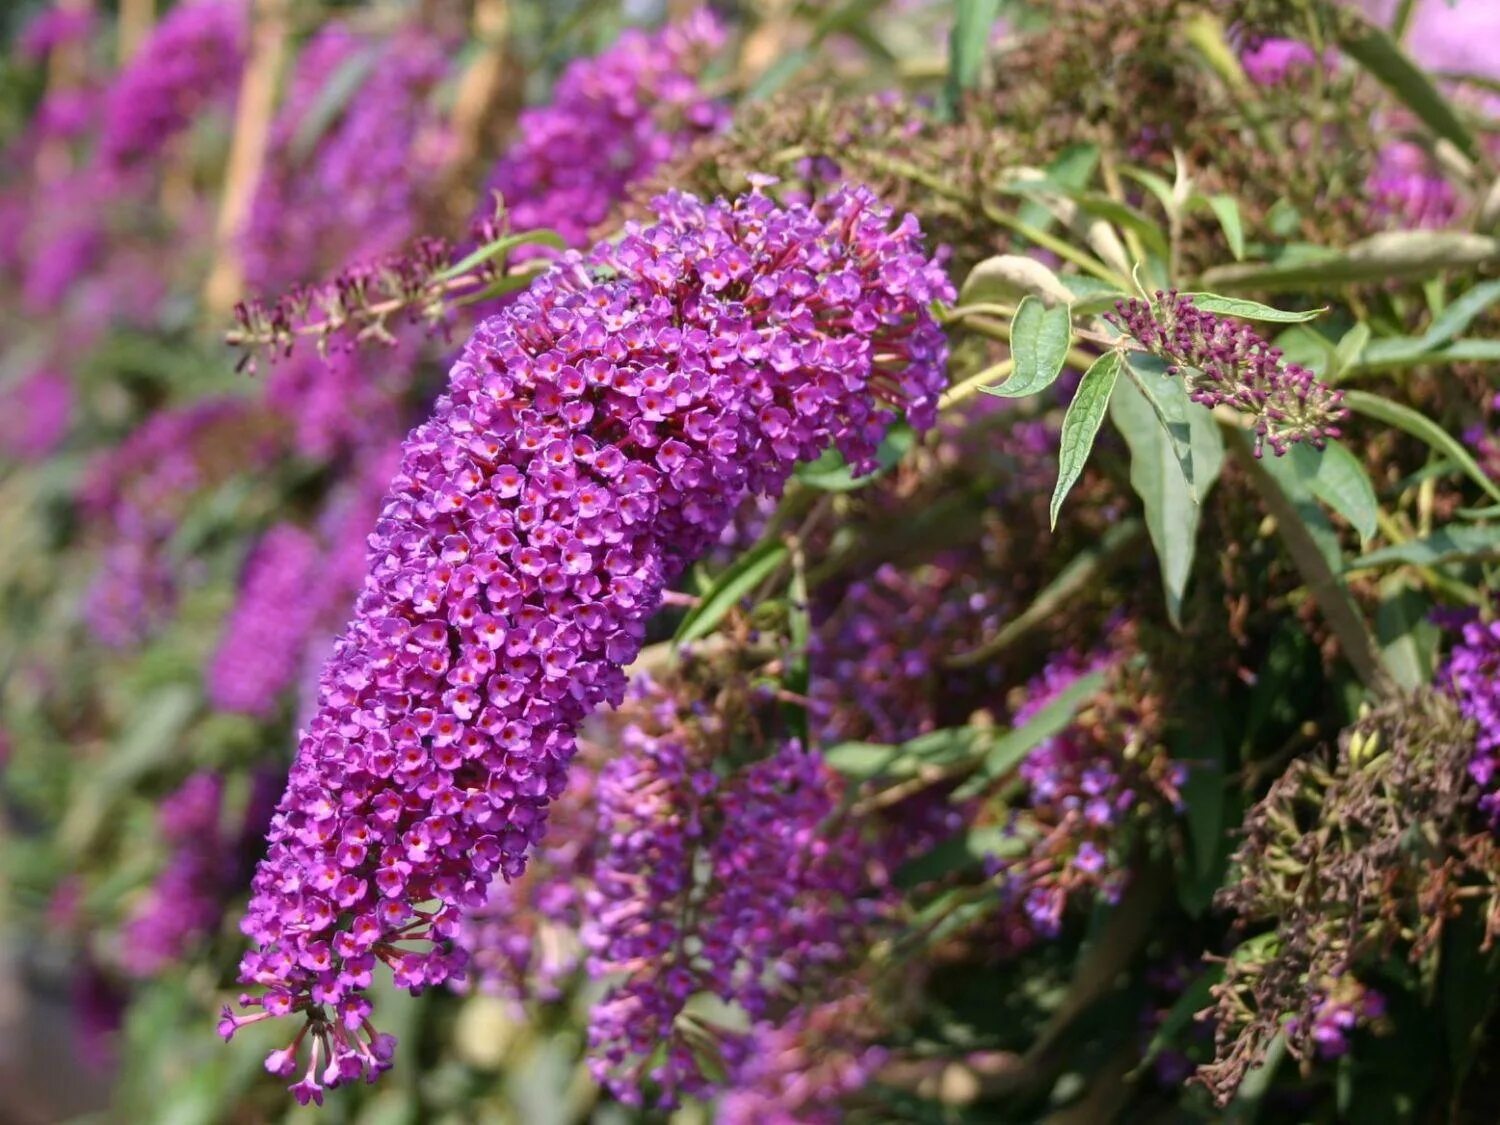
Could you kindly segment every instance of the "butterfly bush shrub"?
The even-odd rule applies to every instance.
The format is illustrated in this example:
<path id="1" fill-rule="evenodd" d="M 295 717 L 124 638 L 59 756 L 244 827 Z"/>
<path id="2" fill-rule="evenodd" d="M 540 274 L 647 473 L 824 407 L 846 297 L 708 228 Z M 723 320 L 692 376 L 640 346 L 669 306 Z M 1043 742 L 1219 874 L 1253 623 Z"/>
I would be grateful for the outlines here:
<path id="1" fill-rule="evenodd" d="M 463 4 L 309 6 L 218 0 L 100 6 L 32 2 L 0 32 L 0 865 L 21 1022 L 0 1011 L 0 1043 L 23 1042 L 40 1006 L 68 997 L 78 1066 L 107 1120 L 662 1120 L 810 1123 L 913 1121 L 1489 1120 L 1500 973 L 1500 623 L 1500 260 L 1493 187 L 1499 152 L 1484 0 L 1126 0 L 966 6 L 905 0 L 847 6 Z M 18 1080 L 39 1106 L 59 1099 L 38 1067 Z"/>

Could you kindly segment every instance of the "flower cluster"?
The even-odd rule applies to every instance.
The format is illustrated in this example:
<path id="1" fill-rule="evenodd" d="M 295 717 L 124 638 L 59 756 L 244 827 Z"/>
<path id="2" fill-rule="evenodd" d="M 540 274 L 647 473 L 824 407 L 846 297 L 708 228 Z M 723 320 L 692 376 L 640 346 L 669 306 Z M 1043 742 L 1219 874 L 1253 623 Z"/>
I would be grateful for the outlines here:
<path id="1" fill-rule="evenodd" d="M 1476 740 L 1468 771 L 1481 792 L 1479 805 L 1492 826 L 1500 831 L 1500 621 L 1487 622 L 1474 618 L 1462 625 L 1459 639 L 1452 649 L 1444 674 L 1448 688 L 1457 700 L 1462 713 L 1476 725 Z"/>
<path id="2" fill-rule="evenodd" d="M 794 993 L 817 968 L 844 958 L 849 941 L 871 921 L 876 901 L 862 898 L 868 879 L 857 834 L 850 828 L 828 830 L 839 799 L 836 780 L 821 758 L 793 743 L 725 778 L 713 748 L 729 736 L 724 717 L 702 703 L 692 706 L 647 682 L 635 685 L 629 707 L 640 719 L 623 731 L 620 755 L 604 766 L 599 781 L 599 852 L 587 896 L 583 934 L 592 976 L 618 979 L 591 1012 L 589 1040 L 595 1077 L 627 1104 L 642 1104 L 648 1084 L 656 1087 L 658 1104 L 669 1107 L 683 1094 L 706 1095 L 712 1088 L 696 1046 L 708 1036 L 719 1064 L 742 1057 L 736 1036 L 685 1014 L 690 998 L 710 994 L 761 1021 L 779 993 Z"/>
<path id="3" fill-rule="evenodd" d="M 280 779 L 274 770 L 260 770 L 253 776 L 243 809 L 231 811 L 223 775 L 208 771 L 195 772 L 158 805 L 158 830 L 171 851 L 167 864 L 133 908 L 120 933 L 121 959 L 127 971 L 138 977 L 152 976 L 183 956 L 190 945 L 219 927 L 227 890 L 242 878 L 249 844 L 259 839 L 270 817 Z"/>
<path id="4" fill-rule="evenodd" d="M 1341 1057 L 1349 1052 L 1351 1036 L 1356 1029 L 1379 1020 L 1385 1013 L 1386 1001 L 1381 993 L 1364 985 L 1352 977 L 1345 976 L 1334 980 L 1328 988 L 1315 996 L 1308 1023 L 1308 1035 L 1320 1057 L 1329 1059 Z M 1298 1038 L 1303 1029 L 1298 1019 L 1294 1018 L 1288 1025 L 1287 1035 Z"/>
<path id="5" fill-rule="evenodd" d="M 50 369 L 42 367 L 0 394 L 0 454 L 24 461 L 38 461 L 52 453 L 65 437 L 71 421 L 74 402 L 72 386 L 67 377 Z"/>
<path id="6" fill-rule="evenodd" d="M 800 1010 L 779 1024 L 765 1020 L 752 1028 L 742 1052 L 744 1060 L 734 1069 L 729 1086 L 719 1102 L 720 1125 L 836 1125 L 845 1120 L 843 1101 L 866 1090 L 889 1058 L 889 1051 L 868 1039 L 871 1018 L 862 996 L 848 996 Z"/>
<path id="7" fill-rule="evenodd" d="M 1362 1012 L 1373 1016 L 1379 1003 L 1349 991 L 1361 966 L 1400 950 L 1416 963 L 1439 949 L 1447 923 L 1474 899 L 1490 941 L 1500 926 L 1500 871 L 1491 835 L 1471 831 L 1477 790 L 1469 774 L 1474 752 L 1473 724 L 1447 692 L 1424 690 L 1368 710 L 1342 737 L 1336 758 L 1298 758 L 1245 818 L 1243 842 L 1233 857 L 1235 877 L 1217 894 L 1217 905 L 1234 912 L 1240 925 L 1270 927 L 1243 943 L 1226 964 L 1224 980 L 1214 988 L 1215 1058 L 1199 1075 L 1221 1101 L 1230 1097 L 1249 1068 L 1259 1064 L 1273 1038 L 1285 1033 L 1289 1051 L 1301 1059 L 1338 1049 Z M 1408 841 L 1431 841 L 1419 850 Z"/>
<path id="8" fill-rule="evenodd" d="M 412 432 L 369 550 L 370 569 L 352 622 L 323 673 L 318 712 L 308 724 L 256 878 L 244 929 L 257 945 L 242 961 L 242 980 L 265 991 L 243 999 L 260 1012 L 222 1025 L 299 1013 L 308 1023 L 272 1066 L 289 1074 L 300 1042 L 311 1029 L 313 1064 L 293 1090 L 303 1099 L 322 1097 L 318 1063 L 327 1052 L 326 1084 L 388 1065 L 387 1041 L 370 1028 L 364 990 L 378 961 L 392 967 L 398 985 L 420 990 L 463 971 L 451 944 L 463 909 L 481 906 L 495 877 L 515 878 L 544 831 L 548 803 L 564 789 L 578 723 L 598 706 L 623 698 L 624 674 L 666 583 L 717 538 L 746 493 L 778 491 L 795 464 L 835 444 L 854 467 L 869 467 L 888 424 L 900 412 L 919 428 L 933 422 L 947 353 L 929 303 L 952 295 L 946 277 L 922 253 L 914 220 L 899 222 L 866 191 L 846 190 L 816 208 L 781 208 L 759 193 L 710 205 L 686 196 L 663 197 L 656 226 L 628 226 L 622 240 L 566 259 L 472 335 L 430 420 Z"/>
<path id="9" fill-rule="evenodd" d="M 320 609 L 310 595 L 322 560 L 319 545 L 313 536 L 292 524 L 278 524 L 264 535 L 247 563 L 240 593 L 207 671 L 206 687 L 209 700 L 220 709 L 266 718 L 275 713 L 280 692 L 294 679 L 302 652 Z"/>
<path id="10" fill-rule="evenodd" d="M 1430 154 L 1419 145 L 1406 141 L 1395 141 L 1382 148 L 1365 186 L 1366 193 L 1371 198 L 1373 215 L 1394 226 L 1406 229 L 1439 228 L 1451 225 L 1459 212 L 1459 199 L 1453 185 L 1441 174 Z"/>
<path id="11" fill-rule="evenodd" d="M 1283 84 L 1292 76 L 1314 70 L 1320 62 L 1317 52 L 1311 45 L 1301 40 L 1275 37 L 1261 37 L 1240 52 L 1240 62 L 1247 76 L 1258 85 L 1269 87 Z"/>
<path id="12" fill-rule="evenodd" d="M 1250 325 L 1198 309 L 1188 295 L 1158 291 L 1154 301 L 1133 298 L 1119 302 L 1109 320 L 1142 348 L 1169 364 L 1169 374 L 1182 374 L 1192 400 L 1210 409 L 1224 404 L 1255 419 L 1255 447 L 1258 456 L 1266 442 L 1280 456 L 1294 443 L 1306 441 L 1318 448 L 1341 433 L 1337 425 L 1346 413 L 1340 392 L 1320 382 L 1310 370 L 1285 360 L 1282 352 L 1262 339 Z"/>
<path id="13" fill-rule="evenodd" d="M 236 92 L 246 52 L 248 13 L 245 0 L 191 0 L 173 8 L 162 20 L 111 89 L 106 104 L 100 146 L 102 158 L 112 168 L 130 168 L 156 155 L 207 107 L 230 101 Z"/>
<path id="14" fill-rule="evenodd" d="M 586 245 L 593 230 L 605 220 L 630 187 L 663 162 L 681 153 L 697 138 L 721 130 L 728 122 L 727 110 L 703 91 L 696 77 L 707 57 L 723 44 L 724 32 L 706 8 L 654 35 L 631 29 L 605 54 L 572 62 L 559 79 L 550 105 L 525 111 L 517 122 L 517 140 L 493 170 L 489 186 L 503 195 L 516 229 L 553 228 L 570 247 Z"/>
<path id="15" fill-rule="evenodd" d="M 85 41 L 91 36 L 95 27 L 95 14 L 90 8 L 59 4 L 54 4 L 37 12 L 22 28 L 15 41 L 15 50 L 20 58 L 37 62 L 62 47 Z"/>
<path id="16" fill-rule="evenodd" d="M 99 454 L 90 465 L 80 498 L 85 517 L 106 540 L 105 556 L 85 606 L 87 623 L 96 637 L 115 648 L 138 643 L 165 618 L 175 599 L 176 578 L 165 551 L 191 495 L 236 471 L 255 468 L 275 452 L 243 399 L 208 399 L 183 408 L 162 411 L 154 415 L 116 447 Z"/>
<path id="17" fill-rule="evenodd" d="M 969 566 L 972 556 L 944 558 L 911 573 L 887 564 L 849 584 L 814 632 L 810 652 L 811 692 L 821 741 L 859 740 L 898 743 L 934 729 L 943 721 L 942 709 L 965 694 L 983 693 L 983 685 L 966 682 L 974 678 L 944 667 L 945 657 L 968 649 L 1002 625 L 1008 609 L 1003 586 L 986 581 Z M 993 681 L 999 669 L 993 665 L 975 674 Z"/>
<path id="18" fill-rule="evenodd" d="M 387 254 L 412 237 L 422 203 L 451 154 L 446 127 L 432 104 L 431 93 L 450 71 L 450 55 L 439 40 L 418 28 L 405 29 L 382 42 L 369 42 L 340 23 L 332 23 L 316 35 L 300 57 L 287 102 L 274 123 L 266 164 L 240 243 L 247 281 L 256 290 L 279 290 L 341 268 L 354 261 Z M 332 88 L 348 100 L 333 107 L 334 117 L 311 146 L 306 133 Z M 351 73 L 358 81 L 348 93 L 334 83 L 348 83 Z"/>
<path id="19" fill-rule="evenodd" d="M 598 816 L 596 809 L 598 770 L 581 754 L 573 763 L 567 787 L 549 810 L 547 835 L 529 860 L 526 871 L 515 880 L 494 880 L 484 905 L 465 912 L 454 944 L 466 958 L 466 978 L 455 985 L 462 991 L 472 991 L 517 1002 L 532 999 L 550 1003 L 562 997 L 564 985 L 580 971 L 585 955 L 579 936 L 584 916 L 585 881 L 592 875 Z"/>
<path id="20" fill-rule="evenodd" d="M 1025 790 L 1008 817 L 1007 831 L 1026 846 L 988 859 L 987 867 L 1000 892 L 1003 947 L 1013 951 L 1059 934 L 1068 904 L 1097 896 L 1110 903 L 1118 900 L 1127 879 L 1132 824 L 1155 809 L 1179 809 L 1186 768 L 1148 745 L 1139 715 L 1120 699 L 1143 700 L 1146 693 L 1129 681 L 1130 669 L 1119 652 L 1108 651 L 1085 658 L 1069 652 L 1054 656 L 1028 686 L 1011 720 L 1014 730 L 1023 727 L 1089 675 L 1104 673 L 1103 685 L 1071 725 L 1044 739 L 1023 761 L 1016 772 Z"/>

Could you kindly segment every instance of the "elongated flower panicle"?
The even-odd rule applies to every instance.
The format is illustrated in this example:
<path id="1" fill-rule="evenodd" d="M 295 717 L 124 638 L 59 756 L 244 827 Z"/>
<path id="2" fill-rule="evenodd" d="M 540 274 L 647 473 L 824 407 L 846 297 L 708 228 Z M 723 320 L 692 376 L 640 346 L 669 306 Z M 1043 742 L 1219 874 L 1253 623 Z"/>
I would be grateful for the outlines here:
<path id="1" fill-rule="evenodd" d="M 446 163 L 450 150 L 448 130 L 430 95 L 450 71 L 452 55 L 436 37 L 419 28 L 405 28 L 383 41 L 372 41 L 335 22 L 322 30 L 302 53 L 288 100 L 274 123 L 266 172 L 258 188 L 241 241 L 247 280 L 254 290 L 278 289 L 319 277 L 359 259 L 390 253 L 412 236 L 422 201 Z M 351 78 L 359 81 L 310 149 L 306 123 L 333 83 Z"/>
<path id="2" fill-rule="evenodd" d="M 206 108 L 231 100 L 237 90 L 248 38 L 248 6 L 244 0 L 191 0 L 174 8 L 162 20 L 117 81 L 107 100 L 100 150 L 107 166 L 124 169 L 154 156 Z"/>
<path id="3" fill-rule="evenodd" d="M 694 15 L 654 34 L 628 30 L 614 47 L 594 58 L 573 61 L 559 78 L 551 104 L 524 112 L 517 123 L 517 140 L 493 170 L 489 187 L 503 194 L 516 230 L 552 228 L 572 247 L 586 246 L 591 233 L 625 197 L 627 190 L 663 162 L 684 152 L 695 139 L 722 130 L 730 120 L 728 110 L 702 90 L 696 75 L 707 58 L 724 44 L 724 31 L 710 13 L 700 8 Z"/>
<path id="4" fill-rule="evenodd" d="M 352 622 L 323 673 L 318 712 L 305 729 L 243 928 L 256 944 L 241 964 L 252 1020 L 297 1013 L 308 1021 L 291 1046 L 267 1064 L 288 1075 L 310 1030 L 312 1062 L 292 1091 L 302 1100 L 321 1098 L 324 1085 L 389 1066 L 390 1042 L 371 1027 L 364 991 L 379 960 L 403 987 L 420 990 L 462 972 L 462 956 L 449 948 L 463 909 L 480 906 L 494 877 L 515 878 L 545 830 L 547 806 L 564 788 L 578 723 L 597 707 L 624 697 L 623 665 L 633 659 L 665 585 L 717 538 L 747 493 L 779 491 L 795 464 L 834 444 L 857 469 L 874 468 L 876 446 L 895 417 L 929 427 L 944 383 L 945 343 L 928 306 L 953 294 L 939 267 L 923 255 L 914 218 L 899 222 L 865 190 L 843 189 L 817 207 L 780 207 L 760 193 L 710 205 L 680 194 L 662 197 L 655 226 L 628 225 L 620 242 L 569 256 L 469 339 L 431 419 L 412 432 L 370 547 L 368 575 Z M 226 1014 L 226 1036 L 245 1019 Z"/>
<path id="5" fill-rule="evenodd" d="M 750 1030 L 741 1062 L 733 1070 L 727 1090 L 719 1102 L 717 1121 L 724 1125 L 837 1125 L 846 1119 L 842 1100 L 866 1091 L 891 1054 L 872 1039 L 871 1028 L 877 1026 L 865 997 L 857 993 L 797 1011 L 783 1022 L 762 1021 Z"/>
<path id="6" fill-rule="evenodd" d="M 318 544 L 312 535 L 289 523 L 272 527 L 258 544 L 247 565 L 240 594 L 208 670 L 206 686 L 210 702 L 222 709 L 266 718 L 274 714 L 280 692 L 293 680 L 304 644 L 320 609 L 309 595 L 322 558 Z"/>
<path id="7" fill-rule="evenodd" d="M 1476 742 L 1467 770 L 1480 790 L 1479 806 L 1493 828 L 1500 832 L 1500 621 L 1485 622 L 1475 618 L 1462 625 L 1459 639 L 1452 650 L 1443 675 L 1448 688 L 1458 702 L 1461 713 L 1476 725 Z"/>
<path id="8" fill-rule="evenodd" d="M 53 452 L 65 437 L 72 419 L 74 400 L 72 384 L 66 376 L 48 368 L 41 368 L 0 392 L 0 459 L 9 458 L 30 462 L 39 461 Z"/>
<path id="9" fill-rule="evenodd" d="M 1096 696 L 1090 722 L 1077 721 L 1045 739 L 1023 761 L 1016 772 L 1025 786 L 1023 807 L 1016 812 L 1008 829 L 1029 844 L 1022 854 L 989 860 L 988 867 L 1001 893 L 1003 945 L 1013 951 L 1059 935 L 1068 906 L 1095 895 L 1110 903 L 1118 901 L 1128 877 L 1130 827 L 1153 811 L 1180 807 L 1186 767 L 1141 741 L 1139 717 L 1118 706 L 1116 696 L 1139 701 L 1145 693 L 1120 682 L 1128 673 L 1121 652 L 1106 650 L 1085 658 L 1069 651 L 1054 656 L 1027 687 L 1025 700 L 1016 710 L 1011 724 L 1018 730 L 1086 676 L 1100 670 L 1115 681 Z"/>
<path id="10" fill-rule="evenodd" d="M 1445 227 L 1451 224 L 1459 214 L 1460 200 L 1454 186 L 1444 177 L 1434 159 L 1420 146 L 1408 141 L 1394 141 L 1382 148 L 1365 185 L 1366 192 L 1372 199 L 1374 216 L 1385 221 L 1384 225 L 1404 229 Z"/>
<path id="11" fill-rule="evenodd" d="M 1169 373 L 1183 375 L 1191 399 L 1209 409 L 1224 404 L 1255 419 L 1255 451 L 1258 456 L 1266 442 L 1279 457 L 1293 444 L 1305 440 L 1320 450 L 1328 440 L 1339 436 L 1338 422 L 1346 415 L 1341 392 L 1320 382 L 1310 369 L 1285 361 L 1283 352 L 1260 337 L 1251 326 L 1197 308 L 1189 295 L 1158 291 L 1153 302 L 1135 298 L 1118 302 L 1109 320 L 1144 349 L 1169 364 Z"/>
<path id="12" fill-rule="evenodd" d="M 593 1075 L 623 1102 L 637 1106 L 652 1098 L 664 1108 L 686 1094 L 705 1096 L 715 1088 L 701 1060 L 703 1038 L 713 1038 L 716 1063 L 737 1060 L 742 1043 L 739 1035 L 700 1021 L 695 1036 L 679 1026 L 690 998 L 710 994 L 759 1021 L 775 1002 L 793 995 L 818 968 L 840 962 L 879 906 L 868 892 L 867 852 L 852 825 L 831 823 L 841 794 L 838 780 L 820 756 L 792 741 L 730 776 L 715 767 L 732 732 L 708 703 L 647 682 L 633 684 L 627 709 L 638 718 L 621 732 L 622 751 L 601 770 L 598 789 L 598 853 L 585 902 L 583 935 L 590 975 L 613 981 L 590 1015 L 589 1040 Z"/>

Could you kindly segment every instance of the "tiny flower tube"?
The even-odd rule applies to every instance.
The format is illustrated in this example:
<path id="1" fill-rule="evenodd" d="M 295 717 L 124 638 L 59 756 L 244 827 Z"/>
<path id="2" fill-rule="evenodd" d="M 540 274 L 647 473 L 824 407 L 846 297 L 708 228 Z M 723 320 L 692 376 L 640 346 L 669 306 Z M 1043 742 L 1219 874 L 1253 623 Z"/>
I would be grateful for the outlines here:
<path id="1" fill-rule="evenodd" d="M 619 241 L 567 256 L 470 338 L 430 419 L 412 432 L 369 546 L 367 573 L 352 621 L 322 673 L 318 708 L 303 732 L 242 927 L 254 944 L 241 963 L 243 1017 L 227 1011 L 219 1030 L 285 1015 L 302 1021 L 325 1086 L 389 1067 L 393 1043 L 373 1027 L 365 992 L 380 962 L 414 993 L 462 975 L 464 957 L 452 944 L 464 911 L 484 904 L 492 880 L 517 878 L 545 831 L 549 804 L 564 789 L 579 723 L 596 708 L 623 699 L 625 673 L 667 584 L 716 540 L 746 495 L 778 493 L 795 465 L 835 445 L 858 471 L 873 469 L 877 445 L 896 417 L 930 428 L 945 381 L 946 345 L 929 306 L 954 297 L 944 273 L 923 252 L 915 218 L 895 219 L 866 189 L 840 189 L 815 206 L 780 206 L 757 189 L 728 203 L 671 194 L 656 200 L 654 225 L 628 224 Z M 294 1092 L 317 1101 L 319 1073 L 311 1067 Z"/>

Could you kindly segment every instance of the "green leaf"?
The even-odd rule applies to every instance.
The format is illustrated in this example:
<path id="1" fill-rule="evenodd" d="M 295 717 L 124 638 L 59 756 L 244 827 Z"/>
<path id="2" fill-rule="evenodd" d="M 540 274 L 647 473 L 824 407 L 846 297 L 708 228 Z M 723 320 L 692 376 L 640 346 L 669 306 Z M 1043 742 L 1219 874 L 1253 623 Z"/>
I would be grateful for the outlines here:
<path id="1" fill-rule="evenodd" d="M 977 866 L 992 857 L 1015 858 L 1024 855 L 1030 842 L 1007 827 L 985 826 L 965 830 L 906 863 L 895 873 L 894 882 L 899 889 L 910 889 Z"/>
<path id="2" fill-rule="evenodd" d="M 433 276 L 436 281 L 446 281 L 466 274 L 478 266 L 495 258 L 506 254 L 523 245 L 544 245 L 556 250 L 566 250 L 566 244 L 561 235 L 551 229 L 539 229 L 510 234 L 479 247 L 459 261 L 450 265 Z"/>
<path id="3" fill-rule="evenodd" d="M 1326 377 L 1333 381 L 1337 381 L 1347 372 L 1355 367 L 1371 342 L 1372 332 L 1367 323 L 1359 322 L 1354 325 L 1340 340 L 1336 347 L 1332 365 Z"/>
<path id="4" fill-rule="evenodd" d="M 1266 457 L 1260 463 L 1295 508 L 1298 516 L 1328 567 L 1333 572 L 1339 571 L 1343 564 L 1343 554 L 1337 531 L 1314 497 L 1308 478 L 1298 467 L 1298 462 L 1289 455 L 1281 457 Z"/>
<path id="5" fill-rule="evenodd" d="M 1168 438 L 1149 403 L 1134 385 L 1126 382 L 1113 397 L 1110 406 L 1112 419 L 1131 449 L 1130 483 L 1143 502 L 1148 531 L 1159 561 L 1169 617 L 1174 624 L 1180 624 L 1182 601 L 1192 567 L 1200 511 Z"/>
<path id="6" fill-rule="evenodd" d="M 1375 634 L 1386 666 L 1399 686 L 1406 690 L 1414 690 L 1432 681 L 1436 668 L 1436 660 L 1441 631 L 1431 618 L 1431 601 L 1399 575 L 1392 575 L 1381 581 L 1381 599 L 1375 615 Z"/>
<path id="7" fill-rule="evenodd" d="M 949 71 L 945 92 L 945 105 L 950 116 L 956 116 L 963 92 L 975 87 L 978 83 L 984 61 L 988 53 L 991 31 L 1000 7 L 1000 0 L 958 0 L 956 18 L 950 38 L 949 55 Z"/>
<path id="8" fill-rule="evenodd" d="M 1401 280 L 1418 280 L 1452 269 L 1466 269 L 1500 262 L 1500 239 L 1463 231 L 1407 231 L 1379 233 L 1341 250 L 1318 248 L 1291 261 L 1238 264 L 1211 269 L 1202 276 L 1205 283 L 1216 288 L 1280 291 L 1339 287 L 1354 282 Z"/>
<path id="9" fill-rule="evenodd" d="M 315 100 L 298 122 L 288 150 L 294 164 L 301 165 L 308 159 L 323 137 L 342 115 L 373 69 L 381 53 L 379 45 L 361 51 L 344 60 L 320 89 Z"/>
<path id="10" fill-rule="evenodd" d="M 1068 304 L 1074 296 L 1069 286 L 1045 264 L 1027 255 L 998 255 L 986 259 L 975 265 L 962 284 L 958 307 L 989 303 L 1010 302 L 1027 294 L 1034 294 L 1055 303 Z"/>
<path id="11" fill-rule="evenodd" d="M 1117 302 L 1127 296 L 1125 292 L 1112 284 L 1085 274 L 1064 274 L 1057 279 L 1070 292 L 1073 315 L 1081 317 L 1112 310 Z"/>
<path id="12" fill-rule="evenodd" d="M 1218 220 L 1227 238 L 1231 252 L 1236 261 L 1242 261 L 1245 256 L 1245 240 L 1242 221 L 1237 201 L 1231 196 L 1222 193 L 1207 197 L 1207 202 Z"/>
<path id="13" fill-rule="evenodd" d="M 1055 190 L 1065 193 L 1083 190 L 1093 178 L 1099 162 L 1100 152 L 1098 145 L 1087 143 L 1076 143 L 1067 146 L 1045 168 L 1045 181 Z M 1030 200 L 1021 205 L 1017 214 L 1023 223 L 1043 231 L 1050 230 L 1057 222 L 1057 216 L 1042 201 Z"/>
<path id="14" fill-rule="evenodd" d="M 1485 941 L 1485 928 L 1475 909 L 1471 907 L 1445 927 L 1440 965 L 1442 1008 L 1445 1014 L 1444 1029 L 1448 1055 L 1454 1074 L 1454 1088 L 1461 1088 L 1473 1065 L 1484 1042 L 1485 1025 L 1500 995 L 1500 949 L 1482 951 Z"/>
<path id="15" fill-rule="evenodd" d="M 829 449 L 815 461 L 800 466 L 795 473 L 798 480 L 809 487 L 827 492 L 846 492 L 860 489 L 881 477 L 899 462 L 914 445 L 916 435 L 909 425 L 897 424 L 889 430 L 877 449 L 877 469 L 857 477 L 837 449 Z"/>
<path id="16" fill-rule="evenodd" d="M 1111 351 L 1098 358 L 1084 375 L 1064 418 L 1060 439 L 1059 474 L 1050 505 L 1050 525 L 1054 530 L 1062 503 L 1082 472 L 1091 451 L 1105 412 L 1112 398 L 1121 364 L 1120 353 Z"/>
<path id="17" fill-rule="evenodd" d="M 1412 61 L 1386 31 L 1361 17 L 1351 10 L 1345 10 L 1337 22 L 1339 46 L 1399 99 L 1437 135 L 1448 140 L 1471 159 L 1479 159 L 1481 154 L 1476 141 L 1458 113 L 1432 82 L 1422 68 Z"/>
<path id="18" fill-rule="evenodd" d="M 778 540 L 766 540 L 749 549 L 718 575 L 696 605 L 684 617 L 674 637 L 675 644 L 684 644 L 708 635 L 737 604 L 787 561 L 789 551 L 785 543 Z"/>
<path id="19" fill-rule="evenodd" d="M 1044 390 L 1055 381 L 1063 369 L 1071 341 L 1071 317 L 1068 307 L 1047 308 L 1040 299 L 1029 295 L 1023 298 L 1012 321 L 1010 342 L 1014 368 L 1011 376 L 998 386 L 981 388 L 985 393 L 1007 398 L 1024 396 Z"/>
<path id="20" fill-rule="evenodd" d="M 1296 323 L 1314 320 L 1328 310 L 1326 306 L 1304 311 L 1287 311 L 1274 308 L 1252 300 L 1228 297 L 1206 292 L 1188 292 L 1181 295 L 1192 300 L 1195 307 L 1208 312 L 1253 321 L 1283 323 Z"/>
<path id="21" fill-rule="evenodd" d="M 1388 337 L 1372 341 L 1352 371 L 1362 373 L 1392 371 L 1421 366 L 1443 366 L 1472 362 L 1500 362 L 1500 340 L 1480 339 L 1458 339 L 1444 347 L 1428 350 L 1423 338 L 1409 337 Z"/>
<path id="22" fill-rule="evenodd" d="M 1378 504 L 1373 485 L 1362 464 L 1344 445 L 1331 439 L 1321 453 L 1305 444 L 1296 445 L 1286 456 L 1311 494 L 1348 520 L 1364 541 L 1373 537 L 1377 529 Z"/>
<path id="23" fill-rule="evenodd" d="M 1434 319 L 1420 340 L 1424 350 L 1429 351 L 1458 338 L 1481 312 L 1500 299 L 1500 280 L 1492 280 L 1475 285 L 1451 303 Z"/>
<path id="24" fill-rule="evenodd" d="M 1164 430 L 1195 503 L 1202 503 L 1222 466 L 1224 441 L 1209 413 L 1191 403 L 1182 381 L 1166 374 L 1166 366 L 1161 360 L 1143 353 L 1129 353 L 1126 358 L 1126 369 L 1135 387 L 1144 397 Z M 1206 459 L 1200 474 L 1195 455 L 1199 451 Z"/>
<path id="25" fill-rule="evenodd" d="M 1451 562 L 1473 560 L 1500 561 L 1500 527 L 1473 527 L 1465 526 L 1442 529 L 1428 536 L 1371 552 L 1351 561 L 1345 569 L 1351 571 L 1397 565 L 1435 566 Z"/>
<path id="26" fill-rule="evenodd" d="M 1223 978 L 1224 970 L 1222 965 L 1210 964 L 1182 991 L 1154 1032 L 1140 1064 L 1142 1068 L 1148 1066 L 1166 1049 L 1182 1042 L 1181 1036 L 1194 1022 L 1196 1014 L 1212 1002 L 1211 989 Z"/>
<path id="27" fill-rule="evenodd" d="M 953 793 L 952 800 L 961 801 L 983 793 L 990 783 L 1012 771 L 1047 739 L 1065 730 L 1073 721 L 1078 710 L 1104 686 L 1106 672 L 1099 670 L 1081 677 L 1032 716 L 1025 724 L 1008 732 L 993 743 L 976 773 Z"/>
<path id="28" fill-rule="evenodd" d="M 883 779 L 912 777 L 927 769 L 952 767 L 978 757 L 993 740 L 993 731 L 975 727 L 940 729 L 898 745 L 846 742 L 828 748 L 823 755 L 830 766 L 845 777 L 860 782 Z"/>
<path id="29" fill-rule="evenodd" d="M 1344 403 L 1352 410 L 1399 429 L 1418 438 L 1450 459 L 1494 500 L 1500 501 L 1500 487 L 1486 475 L 1461 442 L 1435 422 L 1414 409 L 1370 393 L 1356 390 L 1345 391 Z"/>
<path id="30" fill-rule="evenodd" d="M 1123 175 L 1138 182 L 1155 196 L 1169 217 L 1173 215 L 1178 209 L 1172 185 L 1164 177 L 1147 169 L 1130 166 L 1120 168 Z"/>

